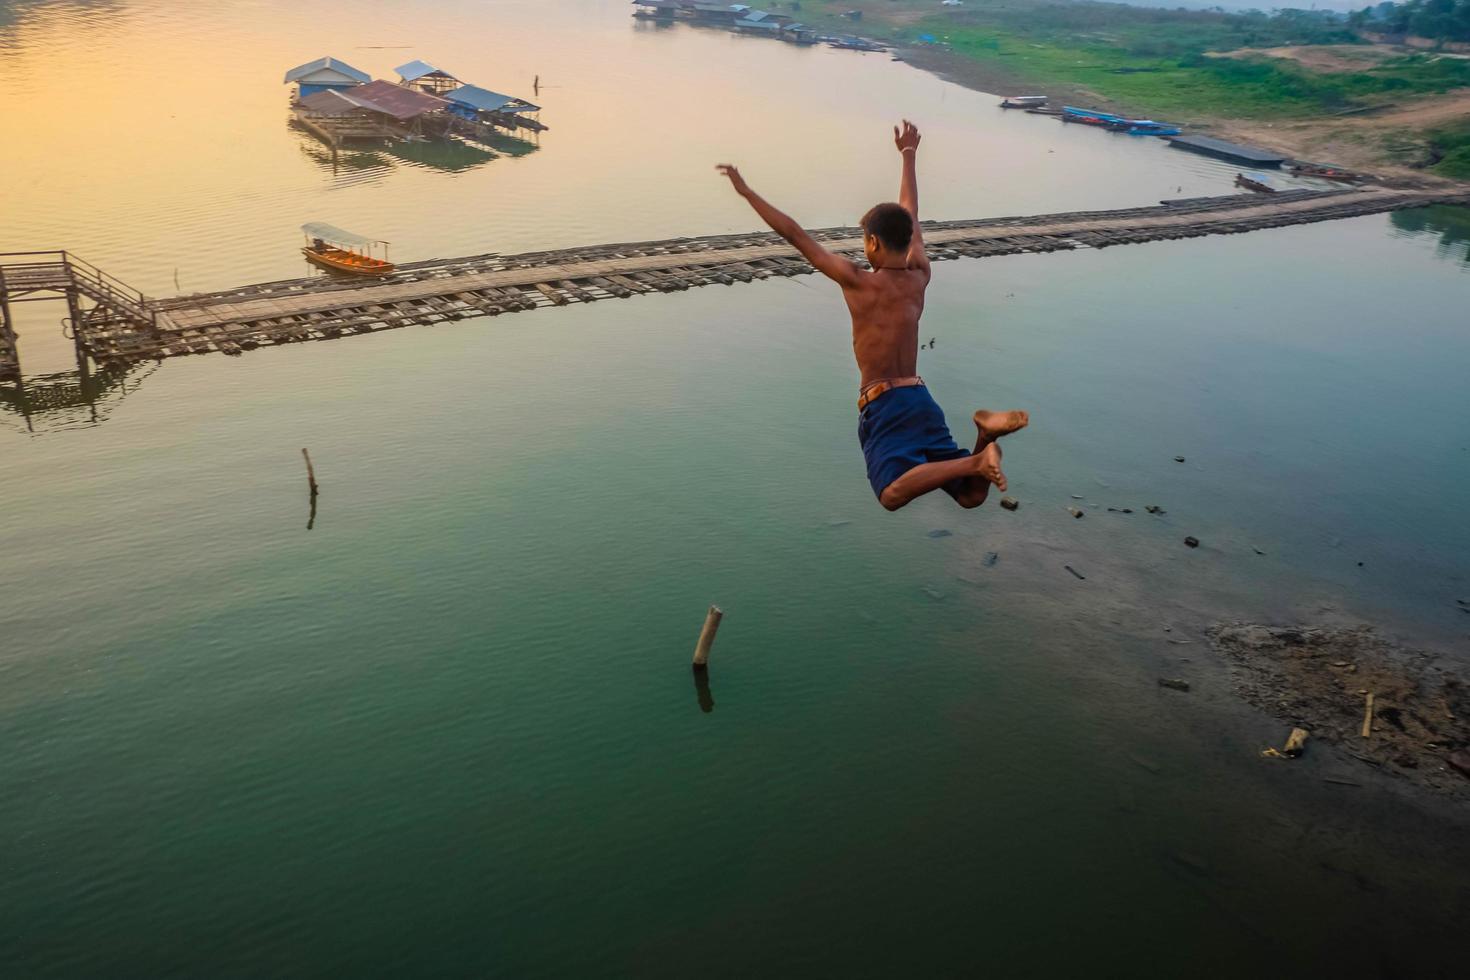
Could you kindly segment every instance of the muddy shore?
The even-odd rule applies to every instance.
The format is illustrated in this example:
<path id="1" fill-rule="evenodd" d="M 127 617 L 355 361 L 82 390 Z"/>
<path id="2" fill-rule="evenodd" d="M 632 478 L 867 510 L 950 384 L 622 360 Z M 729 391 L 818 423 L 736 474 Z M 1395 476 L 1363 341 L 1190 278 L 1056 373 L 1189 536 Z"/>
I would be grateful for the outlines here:
<path id="1" fill-rule="evenodd" d="M 1458 182 L 1439 177 L 1409 164 L 1429 161 L 1427 145 L 1420 145 L 1421 161 L 1403 148 L 1425 143 L 1413 136 L 1414 129 L 1470 114 L 1470 92 L 1458 91 L 1439 96 L 1429 96 L 1348 119 L 1328 117 L 1273 120 L 1255 120 L 1208 116 L 1171 120 L 1208 134 L 1277 151 L 1296 159 L 1327 161 L 1374 174 L 1386 183 L 1408 186 L 1455 186 Z M 895 47 L 903 61 L 965 88 L 1001 96 L 1015 94 L 1047 94 L 1054 103 L 1082 104 L 1131 116 L 1150 116 L 1151 107 L 1118 102 L 1086 87 L 1067 83 L 1039 83 L 997 63 L 972 59 L 938 46 Z"/>

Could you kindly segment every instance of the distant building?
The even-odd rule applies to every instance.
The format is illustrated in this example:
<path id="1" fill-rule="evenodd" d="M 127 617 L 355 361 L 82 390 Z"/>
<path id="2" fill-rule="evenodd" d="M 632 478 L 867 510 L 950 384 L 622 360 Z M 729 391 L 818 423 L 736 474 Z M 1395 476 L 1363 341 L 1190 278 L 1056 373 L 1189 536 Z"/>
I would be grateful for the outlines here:
<path id="1" fill-rule="evenodd" d="M 634 5 L 639 9 L 635 11 L 636 15 L 664 18 L 673 18 L 682 6 L 679 0 L 633 0 Z"/>
<path id="2" fill-rule="evenodd" d="M 733 23 L 737 30 L 755 33 L 767 34 L 773 36 L 778 35 L 790 18 L 764 11 L 756 10 L 751 10 Z"/>
<path id="3" fill-rule="evenodd" d="M 323 57 L 287 71 L 283 83 L 295 83 L 298 87 L 298 98 L 305 98 L 323 91 L 348 89 L 371 82 L 371 76 L 346 63 L 331 57 Z"/>
<path id="4" fill-rule="evenodd" d="M 441 96 L 445 93 L 461 86 L 463 82 L 446 72 L 418 59 L 393 69 L 400 77 L 400 85 L 419 89 L 430 95 Z"/>

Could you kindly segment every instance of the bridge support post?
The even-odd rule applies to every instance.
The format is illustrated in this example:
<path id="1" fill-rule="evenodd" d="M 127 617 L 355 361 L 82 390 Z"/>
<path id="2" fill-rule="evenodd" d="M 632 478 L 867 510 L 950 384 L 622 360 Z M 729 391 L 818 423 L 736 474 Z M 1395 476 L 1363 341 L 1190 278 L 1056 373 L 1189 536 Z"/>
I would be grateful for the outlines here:
<path id="1" fill-rule="evenodd" d="M 66 296 L 69 312 L 72 334 L 79 372 L 84 382 L 89 374 L 89 365 L 82 332 L 83 317 L 78 290 L 75 285 L 69 285 L 66 290 Z"/>
<path id="2" fill-rule="evenodd" d="M 13 380 L 19 386 L 21 379 L 18 350 L 18 337 L 14 327 L 13 315 L 9 300 L 9 291 L 5 281 L 3 270 L 0 270 L 0 381 Z"/>

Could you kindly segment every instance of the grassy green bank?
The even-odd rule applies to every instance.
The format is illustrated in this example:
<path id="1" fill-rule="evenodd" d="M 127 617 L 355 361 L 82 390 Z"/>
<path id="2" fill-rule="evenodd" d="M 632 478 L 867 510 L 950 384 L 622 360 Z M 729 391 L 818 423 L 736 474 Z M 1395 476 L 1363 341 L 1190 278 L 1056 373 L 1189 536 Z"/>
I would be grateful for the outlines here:
<path id="1" fill-rule="evenodd" d="M 1317 11 L 1288 11 L 1277 14 L 1155 9 L 1117 4 L 1028 0 L 943 7 L 932 0 L 808 0 L 788 5 L 797 16 L 824 29 L 864 33 L 932 55 L 947 68 L 966 62 L 984 73 L 978 81 L 1057 91 L 1132 113 L 1192 124 L 1236 120 L 1279 121 L 1313 119 L 1353 126 L 1353 113 L 1470 87 L 1470 59 L 1394 52 L 1362 43 L 1347 25 Z M 1470 167 L 1464 141 L 1470 131 L 1470 118 L 1463 123 L 1420 128 L 1393 158 L 1447 177 L 1465 177 Z M 1320 46 L 1323 52 L 1346 52 L 1341 57 L 1314 59 L 1271 56 L 1305 46 Z M 863 12 L 860 21 L 843 16 L 850 9 Z"/>

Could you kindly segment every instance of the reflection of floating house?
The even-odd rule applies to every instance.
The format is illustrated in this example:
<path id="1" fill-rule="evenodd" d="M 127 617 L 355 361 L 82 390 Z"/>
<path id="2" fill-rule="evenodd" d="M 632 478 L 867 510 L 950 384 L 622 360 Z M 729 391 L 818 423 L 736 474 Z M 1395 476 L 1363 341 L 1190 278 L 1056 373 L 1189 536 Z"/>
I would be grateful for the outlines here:
<path id="1" fill-rule="evenodd" d="M 376 80 L 347 89 L 321 91 L 301 100 L 294 110 L 298 122 L 334 146 L 348 139 L 384 139 L 437 134 L 443 131 L 447 123 L 444 116 L 450 104 L 443 99 L 381 80 Z"/>
<path id="2" fill-rule="evenodd" d="M 368 74 L 334 58 L 323 57 L 285 72 L 284 82 L 298 84 L 298 98 L 305 98 L 323 91 L 347 89 L 367 83 L 372 79 Z"/>
<path id="3" fill-rule="evenodd" d="M 495 92 L 473 85 L 465 85 L 446 93 L 443 98 L 449 102 L 448 111 L 459 120 L 471 123 L 480 123 L 510 129 L 520 128 L 538 132 L 548 128 L 528 114 L 539 112 L 540 107 L 521 99 Z"/>
<path id="4" fill-rule="evenodd" d="M 421 60 L 415 60 L 393 69 L 401 78 L 400 85 L 419 89 L 430 95 L 441 96 L 463 84 L 459 79 Z"/>

